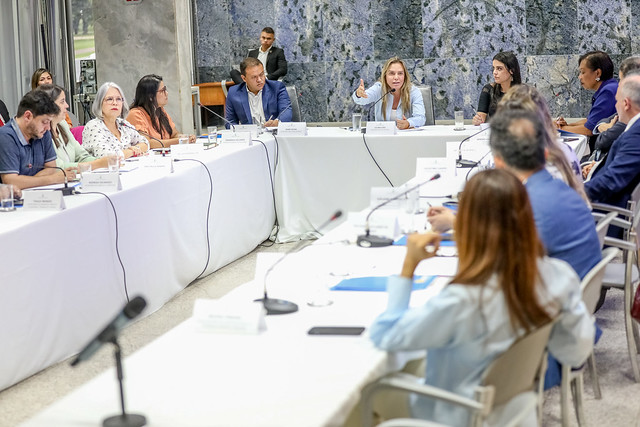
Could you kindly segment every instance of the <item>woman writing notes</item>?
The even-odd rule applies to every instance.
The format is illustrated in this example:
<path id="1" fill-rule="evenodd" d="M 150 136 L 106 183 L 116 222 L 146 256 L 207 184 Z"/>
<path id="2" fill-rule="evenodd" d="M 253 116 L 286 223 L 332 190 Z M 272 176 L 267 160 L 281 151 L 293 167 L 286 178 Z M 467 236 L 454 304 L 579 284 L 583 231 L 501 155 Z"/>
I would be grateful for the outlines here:
<path id="1" fill-rule="evenodd" d="M 395 121 L 398 129 L 407 129 L 411 127 L 419 127 L 424 125 L 426 121 L 424 103 L 420 90 L 411 84 L 405 64 L 401 59 L 394 57 L 387 61 L 383 68 L 380 81 L 365 90 L 364 81 L 360 78 L 360 84 L 352 96 L 355 103 L 359 105 L 367 105 L 375 103 L 375 121 Z"/>
<path id="2" fill-rule="evenodd" d="M 556 318 L 548 343 L 548 350 L 562 362 L 574 366 L 584 363 L 593 348 L 594 324 L 582 300 L 579 278 L 571 267 L 563 261 L 546 257 L 536 231 L 532 209 L 524 185 L 510 172 L 496 169 L 480 172 L 469 180 L 460 201 L 456 224 L 456 241 L 459 257 L 457 272 L 448 285 L 421 306 L 409 307 L 414 272 L 421 261 L 435 256 L 441 236 L 433 233 L 411 235 L 408 239 L 406 255 L 400 276 L 390 277 L 387 283 L 388 307 L 374 322 L 370 329 L 370 337 L 377 347 L 388 351 L 427 350 L 425 383 L 470 398 L 481 380 L 483 372 L 494 359 L 509 348 L 518 337 Z M 457 426 L 470 424 L 468 413 L 462 408 L 438 401 L 416 399 L 411 402 L 412 416 Z M 535 408 L 530 415 L 535 417 Z"/>
<path id="3" fill-rule="evenodd" d="M 579 59 L 579 79 L 582 86 L 588 90 L 594 90 L 595 93 L 592 98 L 592 105 L 587 118 L 571 123 L 567 123 L 563 116 L 557 117 L 556 124 L 559 129 L 592 137 L 594 128 L 599 121 L 616 113 L 615 104 L 616 104 L 615 95 L 617 91 L 618 83 L 613 77 L 614 68 L 611 59 L 605 52 L 599 51 L 593 51 L 582 55 Z"/>
<path id="4" fill-rule="evenodd" d="M 492 65 L 494 82 L 484 86 L 481 92 L 479 100 L 477 113 L 472 120 L 473 125 L 477 126 L 488 121 L 491 116 L 495 114 L 499 102 L 505 93 L 513 86 L 522 83 L 521 79 L 519 63 L 514 53 L 510 52 L 500 52 L 493 57 Z"/>
<path id="5" fill-rule="evenodd" d="M 196 138 L 195 135 L 185 135 L 179 134 L 171 118 L 164 108 L 168 103 L 168 90 L 161 76 L 151 74 L 141 78 L 137 85 L 135 96 L 131 109 L 127 117 L 127 121 L 133 125 L 140 132 L 150 138 L 149 142 L 152 148 L 160 148 L 179 143 L 179 138 L 188 137 L 190 142 L 195 142 Z"/>

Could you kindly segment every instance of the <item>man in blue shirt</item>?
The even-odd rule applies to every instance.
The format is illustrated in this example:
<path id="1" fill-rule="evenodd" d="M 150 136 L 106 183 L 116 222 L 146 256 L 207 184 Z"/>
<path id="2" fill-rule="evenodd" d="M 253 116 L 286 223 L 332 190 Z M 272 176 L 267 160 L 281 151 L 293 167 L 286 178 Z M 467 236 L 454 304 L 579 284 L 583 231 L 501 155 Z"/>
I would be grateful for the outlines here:
<path id="1" fill-rule="evenodd" d="M 581 279 L 601 260 L 601 248 L 595 228 L 595 224 L 589 208 L 582 198 L 571 188 L 561 180 L 553 178 L 545 168 L 545 139 L 550 137 L 544 125 L 535 114 L 523 111 L 507 111 L 498 113 L 491 122 L 490 144 L 496 167 L 509 169 L 525 184 L 531 203 L 539 236 L 546 249 L 549 256 L 564 260 L 572 266 Z"/>
<path id="2" fill-rule="evenodd" d="M 64 173 L 56 167 L 56 155 L 50 131 L 50 121 L 61 111 L 49 95 L 42 91 L 31 91 L 24 96 L 19 104 L 16 117 L 0 129 L 0 182 L 22 189 L 44 185 L 63 183 L 65 179 Z"/>

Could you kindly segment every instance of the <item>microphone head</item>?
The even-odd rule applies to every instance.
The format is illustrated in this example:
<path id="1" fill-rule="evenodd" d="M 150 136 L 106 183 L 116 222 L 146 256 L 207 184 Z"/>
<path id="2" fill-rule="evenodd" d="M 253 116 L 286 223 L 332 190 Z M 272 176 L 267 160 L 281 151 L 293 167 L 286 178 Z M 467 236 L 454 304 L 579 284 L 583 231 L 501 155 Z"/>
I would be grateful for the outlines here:
<path id="1" fill-rule="evenodd" d="M 341 210 L 339 210 L 335 212 L 332 217 L 331 220 L 333 220 L 337 219 L 341 217 L 343 213 Z"/>
<path id="2" fill-rule="evenodd" d="M 437 173 L 430 179 L 432 180 L 436 180 L 440 178 L 442 176 L 438 173 Z"/>
<path id="3" fill-rule="evenodd" d="M 397 89 L 393 88 L 390 90 L 390 93 L 394 93 L 396 90 Z"/>
<path id="4" fill-rule="evenodd" d="M 147 304 L 145 299 L 140 296 L 136 296 L 124 307 L 123 312 L 126 317 L 130 319 L 133 319 L 139 315 L 143 311 Z"/>

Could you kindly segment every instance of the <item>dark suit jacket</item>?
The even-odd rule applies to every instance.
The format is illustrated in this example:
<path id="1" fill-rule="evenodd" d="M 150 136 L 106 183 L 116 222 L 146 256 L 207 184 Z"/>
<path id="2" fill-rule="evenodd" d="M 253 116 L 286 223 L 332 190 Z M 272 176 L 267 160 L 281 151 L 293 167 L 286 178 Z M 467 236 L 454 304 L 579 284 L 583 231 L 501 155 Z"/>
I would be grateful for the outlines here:
<path id="1" fill-rule="evenodd" d="M 277 80 L 287 74 L 287 63 L 283 49 L 272 46 L 272 47 L 267 57 L 266 66 L 266 72 L 268 80 Z M 249 57 L 258 58 L 258 53 L 259 49 L 250 50 L 248 55 Z"/>
<path id="2" fill-rule="evenodd" d="M 640 120 L 637 120 L 631 127 L 620 135 L 613 143 L 603 167 L 595 173 L 591 180 L 585 183 L 585 191 L 593 202 L 606 203 L 625 208 L 632 192 L 640 180 Z"/>
<path id="3" fill-rule="evenodd" d="M 2 100 L 0 100 L 0 116 L 2 116 L 2 120 L 5 124 L 9 122 L 11 118 L 8 111 L 6 106 Z"/>
<path id="4" fill-rule="evenodd" d="M 265 84 L 262 90 L 262 100 L 265 119 L 269 121 L 269 117 L 276 118 L 284 122 L 290 122 L 292 118 L 291 102 L 288 95 L 284 84 L 278 81 L 269 80 L 265 80 Z M 225 106 L 226 111 L 225 116 L 232 124 L 253 124 L 251 114 L 246 86 L 246 82 L 241 84 L 232 86 L 229 90 Z"/>

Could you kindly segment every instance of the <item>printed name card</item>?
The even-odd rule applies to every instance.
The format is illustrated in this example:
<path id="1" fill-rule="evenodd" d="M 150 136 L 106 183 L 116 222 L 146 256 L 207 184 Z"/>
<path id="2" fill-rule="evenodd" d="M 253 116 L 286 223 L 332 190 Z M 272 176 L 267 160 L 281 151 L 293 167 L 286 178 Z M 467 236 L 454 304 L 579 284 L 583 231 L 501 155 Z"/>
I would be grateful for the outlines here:
<path id="1" fill-rule="evenodd" d="M 396 135 L 397 129 L 395 121 L 371 121 L 367 122 L 366 129 L 366 135 L 384 135 L 386 136 L 391 135 Z"/>
<path id="2" fill-rule="evenodd" d="M 376 210 L 369 218 L 369 228 L 370 234 L 375 235 L 382 236 L 394 239 L 400 235 L 400 228 L 398 216 L 398 212 L 395 210 Z M 348 221 L 352 226 L 356 233 L 361 234 L 366 231 L 366 217 L 370 211 L 368 210 L 364 212 L 350 212 L 348 216 Z"/>
<path id="3" fill-rule="evenodd" d="M 251 135 L 251 139 L 253 139 L 257 138 L 260 132 L 260 130 L 257 124 L 248 124 L 246 125 L 236 125 L 232 128 L 235 133 L 245 132 L 249 132 Z"/>
<path id="4" fill-rule="evenodd" d="M 307 136 L 307 126 L 306 122 L 279 122 L 277 130 L 279 136 Z"/>
<path id="5" fill-rule="evenodd" d="M 266 328 L 264 317 L 265 310 L 262 304 L 253 303 L 239 304 L 234 304 L 222 303 L 218 300 L 204 299 L 195 300 L 193 317 L 196 322 L 196 326 L 200 331 L 209 332 L 235 334 L 257 334 Z"/>
<path id="6" fill-rule="evenodd" d="M 252 132 L 234 132 L 230 134 L 228 133 L 223 134 L 223 143 L 245 143 L 248 145 L 252 145 Z"/>
<path id="7" fill-rule="evenodd" d="M 150 171 L 155 171 L 167 173 L 171 173 L 174 171 L 173 166 L 173 158 L 160 155 L 156 155 L 154 156 L 145 156 L 140 159 L 140 164 L 143 169 Z"/>
<path id="8" fill-rule="evenodd" d="M 408 190 L 410 187 L 401 186 L 399 187 L 372 187 L 370 194 L 370 206 L 372 207 L 377 206 L 389 200 L 403 192 Z M 390 201 L 379 209 L 381 210 L 398 209 L 405 209 L 408 204 L 413 204 L 417 198 L 418 194 L 418 190 L 399 197 L 398 199 Z"/>
<path id="9" fill-rule="evenodd" d="M 23 210 L 51 210 L 56 211 L 66 209 L 63 196 L 62 191 L 50 190 L 29 190 L 23 192 Z"/>
<path id="10" fill-rule="evenodd" d="M 82 191 L 113 192 L 122 190 L 119 172 L 117 171 L 112 171 L 108 172 L 86 172 L 82 174 L 81 181 Z"/>
<path id="11" fill-rule="evenodd" d="M 204 145 L 201 143 L 195 143 L 191 144 L 177 144 L 171 145 L 171 157 L 175 159 L 191 158 L 200 154 L 204 152 Z"/>

